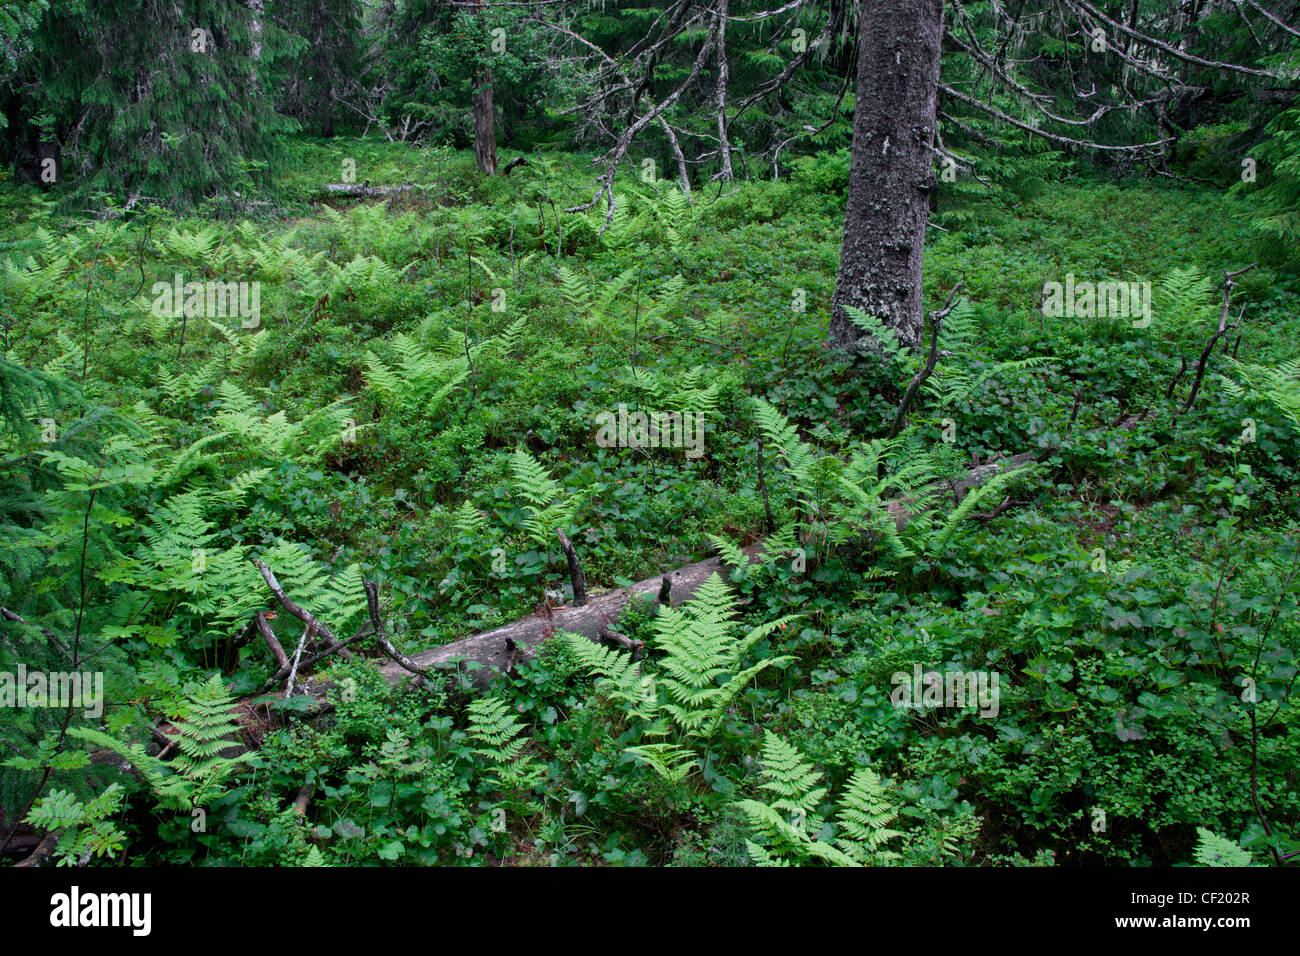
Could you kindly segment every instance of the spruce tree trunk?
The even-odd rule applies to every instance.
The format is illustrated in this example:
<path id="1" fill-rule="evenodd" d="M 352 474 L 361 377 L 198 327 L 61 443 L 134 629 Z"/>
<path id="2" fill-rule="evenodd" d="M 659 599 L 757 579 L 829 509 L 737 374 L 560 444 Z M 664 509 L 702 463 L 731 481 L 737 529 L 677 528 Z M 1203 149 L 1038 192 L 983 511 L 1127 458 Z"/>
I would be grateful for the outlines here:
<path id="1" fill-rule="evenodd" d="M 842 306 L 851 305 L 877 317 L 909 348 L 920 348 L 924 320 L 922 306 L 922 252 L 933 181 L 932 160 L 942 34 L 942 0 L 893 0 L 889 3 L 864 2 L 859 5 L 858 69 L 850 177 L 841 258 L 828 335 L 830 346 L 857 352 L 874 351 L 873 344 L 848 318 Z"/>
<path id="2" fill-rule="evenodd" d="M 332 104 L 328 94 L 322 108 L 322 138 L 331 138 L 334 133 L 334 127 L 332 111 Z"/>
<path id="3" fill-rule="evenodd" d="M 495 141 L 493 94 L 493 75 L 490 67 L 478 71 L 474 78 L 473 94 L 474 150 L 478 170 L 489 177 L 495 175 L 497 163 Z"/>

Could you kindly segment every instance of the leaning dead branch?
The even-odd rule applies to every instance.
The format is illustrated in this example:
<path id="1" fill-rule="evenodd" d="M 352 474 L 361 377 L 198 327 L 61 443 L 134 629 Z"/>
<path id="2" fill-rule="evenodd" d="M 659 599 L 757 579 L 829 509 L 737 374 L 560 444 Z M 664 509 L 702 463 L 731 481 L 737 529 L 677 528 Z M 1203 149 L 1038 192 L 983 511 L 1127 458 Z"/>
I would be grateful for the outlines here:
<path id="1" fill-rule="evenodd" d="M 267 644 L 276 660 L 277 666 L 283 669 L 289 667 L 289 661 L 286 653 L 277 638 L 264 612 L 258 612 L 255 618 L 257 630 Z"/>
<path id="2" fill-rule="evenodd" d="M 569 540 L 562 529 L 557 528 L 556 532 L 563 551 L 567 560 L 573 594 L 573 605 L 578 606 L 586 605 L 587 599 L 584 575 L 575 548 Z"/>
<path id="3" fill-rule="evenodd" d="M 420 679 L 420 684 L 428 675 L 427 670 L 414 662 L 395 648 L 387 636 L 381 619 L 378 597 L 378 585 L 374 582 L 366 580 L 363 584 L 367 599 L 368 612 L 375 637 L 387 656 L 401 668 Z"/>
<path id="4" fill-rule="evenodd" d="M 307 625 L 311 625 L 315 634 L 320 636 L 325 642 L 327 647 L 335 647 L 342 643 L 327 625 L 293 602 L 286 594 L 270 568 L 262 561 L 254 559 L 253 563 L 262 575 L 272 593 L 284 609 Z M 350 651 L 344 649 L 339 652 L 346 658 L 351 658 Z"/>
<path id="5" fill-rule="evenodd" d="M 1236 278 L 1256 268 L 1257 262 L 1249 266 L 1233 272 L 1225 271 L 1224 280 L 1223 300 L 1217 329 L 1212 335 L 1201 353 L 1196 366 L 1192 386 L 1187 399 L 1180 412 L 1184 414 L 1191 408 L 1195 401 L 1202 383 L 1207 364 L 1215 346 L 1227 333 L 1240 327 L 1245 308 L 1243 304 L 1235 323 L 1229 324 L 1228 319 L 1230 312 L 1230 301 Z"/>
<path id="6" fill-rule="evenodd" d="M 943 321 L 952 311 L 956 304 L 955 297 L 964 284 L 964 280 L 958 282 L 949 293 L 943 308 L 930 314 L 931 330 L 930 346 L 925 364 L 917 372 L 909 384 L 901 400 L 887 438 L 892 440 L 900 433 L 911 406 L 920 388 L 934 371 L 938 356 L 938 340 Z"/>

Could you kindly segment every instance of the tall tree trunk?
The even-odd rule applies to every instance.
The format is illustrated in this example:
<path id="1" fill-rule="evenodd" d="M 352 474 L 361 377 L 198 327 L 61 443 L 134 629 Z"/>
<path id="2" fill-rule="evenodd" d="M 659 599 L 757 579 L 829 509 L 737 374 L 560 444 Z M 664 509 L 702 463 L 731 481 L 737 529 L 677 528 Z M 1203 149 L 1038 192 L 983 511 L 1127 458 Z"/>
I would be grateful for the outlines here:
<path id="1" fill-rule="evenodd" d="M 264 5 L 264 0 L 245 0 L 245 4 L 252 16 L 250 27 L 250 58 L 254 65 L 250 71 L 251 89 L 259 90 L 258 70 L 256 65 L 261 59 L 263 33 Z"/>
<path id="2" fill-rule="evenodd" d="M 720 175 L 723 182 L 731 182 L 734 176 L 730 155 L 730 145 L 728 136 L 726 111 L 728 82 L 729 77 L 726 48 L 726 28 L 728 13 L 729 0 L 718 0 L 716 12 L 717 21 L 716 26 L 717 78 L 715 89 L 715 103 L 717 134 L 719 143 Z"/>
<path id="3" fill-rule="evenodd" d="M 475 73 L 473 91 L 474 149 L 477 166 L 480 172 L 489 176 L 495 175 L 497 165 L 494 120 L 493 91 L 493 73 L 489 66 Z"/>
<path id="4" fill-rule="evenodd" d="M 850 304 L 878 318 L 909 348 L 920 348 L 924 321 L 922 306 L 922 253 L 934 176 L 932 164 L 942 33 L 942 0 L 894 0 L 890 3 L 864 2 L 859 5 L 859 56 L 850 177 L 840 264 L 828 335 L 831 346 L 855 351 L 872 350 L 874 345 L 848 318 L 843 307 Z"/>
<path id="5" fill-rule="evenodd" d="M 325 53 L 326 45 L 330 40 L 325 22 L 325 7 L 323 2 L 316 5 L 314 27 L 314 41 L 318 53 L 315 59 L 315 67 L 317 82 L 323 87 L 321 101 L 321 118 L 322 138 L 332 138 L 334 131 L 334 126 L 332 110 L 333 100 L 333 85 L 329 61 Z"/>

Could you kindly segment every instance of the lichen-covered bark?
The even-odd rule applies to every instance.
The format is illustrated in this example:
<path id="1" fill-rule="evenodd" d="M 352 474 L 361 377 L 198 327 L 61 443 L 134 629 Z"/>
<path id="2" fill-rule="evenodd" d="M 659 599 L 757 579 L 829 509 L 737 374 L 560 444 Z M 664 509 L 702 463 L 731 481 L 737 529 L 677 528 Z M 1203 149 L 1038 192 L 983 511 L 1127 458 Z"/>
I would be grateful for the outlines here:
<path id="1" fill-rule="evenodd" d="M 908 348 L 920 347 L 924 320 L 921 295 L 922 253 L 933 179 L 932 162 L 942 31 L 942 0 L 893 0 L 889 3 L 860 3 L 857 87 L 849 187 L 841 258 L 828 335 L 831 346 L 860 352 L 871 347 L 844 312 L 843 305 L 853 305 L 879 318 Z"/>

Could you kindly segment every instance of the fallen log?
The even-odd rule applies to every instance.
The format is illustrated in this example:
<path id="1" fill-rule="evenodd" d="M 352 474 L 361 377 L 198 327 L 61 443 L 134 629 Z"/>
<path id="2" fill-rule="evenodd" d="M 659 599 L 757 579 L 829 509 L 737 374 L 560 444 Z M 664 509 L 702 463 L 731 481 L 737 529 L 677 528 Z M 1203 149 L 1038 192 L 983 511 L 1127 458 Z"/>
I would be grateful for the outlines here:
<path id="1" fill-rule="evenodd" d="M 50 831 L 44 835 L 32 853 L 13 866 L 17 868 L 39 867 L 45 864 L 50 858 L 58 843 L 59 837 L 59 831 Z"/>
<path id="2" fill-rule="evenodd" d="M 714 557 L 605 593 L 589 597 L 587 604 L 551 608 L 515 622 L 411 655 L 402 655 L 384 638 L 390 660 L 378 665 L 379 672 L 393 685 L 425 679 L 431 669 L 462 669 L 476 686 L 485 687 L 503 673 L 510 673 L 519 662 L 534 657 L 544 641 L 561 630 L 581 635 L 595 642 L 610 641 L 640 655 L 645 647 L 611 628 L 633 599 L 650 599 L 675 606 L 687 601 L 712 574 L 728 575 L 723 559 Z M 230 711 L 239 729 L 222 755 L 228 757 L 260 746 L 262 735 L 282 722 L 282 716 L 271 709 L 271 699 L 261 694 L 237 701 Z M 283 592 L 270 569 L 255 561 L 282 606 L 332 640 L 331 652 L 383 630 L 378 613 L 378 592 L 372 582 L 366 587 L 370 626 L 346 641 L 339 641 L 326 626 L 299 607 Z M 960 478 L 941 483 L 957 500 L 1004 471 L 1018 469 L 1038 460 L 1044 452 L 1028 452 L 973 467 Z M 317 702 L 313 715 L 328 713 L 335 706 L 327 698 L 334 685 L 328 680 L 305 679 L 302 692 Z M 891 501 L 887 505 L 901 531 L 910 517 L 909 502 Z M 761 540 L 741 550 L 752 564 L 766 550 Z M 119 765 L 121 772 L 131 774 L 134 769 L 115 755 L 105 751 L 99 757 Z M 165 735 L 176 728 L 165 724 L 158 729 Z"/>
<path id="3" fill-rule="evenodd" d="M 380 198 L 397 195 L 416 190 L 425 190 L 430 187 L 419 185 L 381 186 L 372 186 L 367 183 L 360 184 L 326 184 L 322 187 L 323 193 L 332 196 L 346 198 Z"/>
<path id="4" fill-rule="evenodd" d="M 567 631 L 598 642 L 633 599 L 654 599 L 663 604 L 665 595 L 674 607 L 689 599 L 712 574 L 728 575 L 721 558 L 714 557 L 600 595 L 590 596 L 584 606 L 571 605 L 553 609 L 454 642 L 412 654 L 408 661 L 423 671 L 460 666 L 469 670 L 471 681 L 483 687 L 519 662 L 534 657 L 539 646 L 554 633 Z M 1037 460 L 1040 452 L 1027 452 L 974 467 L 959 479 L 943 483 L 957 500 L 1003 471 L 1019 469 Z M 380 672 L 393 684 L 409 679 L 410 671 L 391 662 L 380 665 Z M 911 517 L 905 502 L 890 502 L 889 509 L 900 531 Z M 751 563 L 763 553 L 764 543 L 758 542 L 742 550 Z"/>
<path id="5" fill-rule="evenodd" d="M 471 681 L 484 687 L 511 665 L 533 657 L 542 643 L 553 634 L 567 631 L 598 641 L 604 631 L 614 624 L 633 599 L 657 599 L 666 578 L 670 583 L 670 604 L 677 605 L 688 600 L 713 573 L 727 574 L 721 558 L 713 557 L 625 587 L 589 597 L 586 604 L 562 606 L 438 647 L 415 653 L 408 660 L 424 671 L 475 664 L 477 668 L 468 670 Z M 410 672 L 391 661 L 380 665 L 380 672 L 393 684 L 409 679 Z M 743 549 L 752 562 L 763 552 L 762 542 Z"/>

